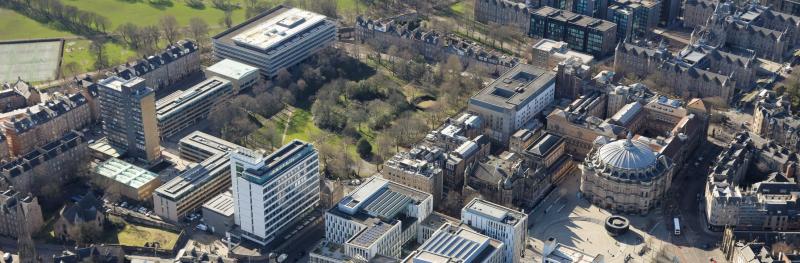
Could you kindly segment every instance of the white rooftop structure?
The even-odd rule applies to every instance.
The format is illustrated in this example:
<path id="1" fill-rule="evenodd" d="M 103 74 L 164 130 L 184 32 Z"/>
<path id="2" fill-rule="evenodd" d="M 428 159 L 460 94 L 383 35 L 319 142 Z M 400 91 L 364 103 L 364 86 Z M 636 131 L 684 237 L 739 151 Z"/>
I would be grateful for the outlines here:
<path id="1" fill-rule="evenodd" d="M 229 59 L 224 59 L 219 62 L 205 69 L 211 71 L 224 76 L 228 77 L 232 79 L 240 79 L 244 76 L 248 75 L 252 73 L 258 72 L 259 69 L 255 67 Z"/>
<path id="2" fill-rule="evenodd" d="M 118 182 L 134 188 L 138 188 L 157 178 L 158 175 L 145 169 L 115 158 L 111 158 L 96 167 L 94 171 L 98 174 Z"/>
<path id="3" fill-rule="evenodd" d="M 542 39 L 534 45 L 533 48 L 549 53 L 552 56 L 558 57 L 561 60 L 565 60 L 572 57 L 580 60 L 584 64 L 588 64 L 594 61 L 594 57 L 591 55 L 573 51 L 568 48 L 568 43 L 561 41 L 557 41 L 549 39 Z"/>
<path id="4" fill-rule="evenodd" d="M 597 255 L 590 255 L 576 248 L 567 246 L 557 242 L 555 238 L 550 238 L 544 243 L 542 263 L 604 263 L 604 256 L 599 254 Z"/>
<path id="5" fill-rule="evenodd" d="M 236 43 L 265 51 L 286 39 L 312 26 L 327 18 L 322 15 L 296 8 L 292 8 L 284 12 L 277 15 L 231 38 L 236 42 Z"/>

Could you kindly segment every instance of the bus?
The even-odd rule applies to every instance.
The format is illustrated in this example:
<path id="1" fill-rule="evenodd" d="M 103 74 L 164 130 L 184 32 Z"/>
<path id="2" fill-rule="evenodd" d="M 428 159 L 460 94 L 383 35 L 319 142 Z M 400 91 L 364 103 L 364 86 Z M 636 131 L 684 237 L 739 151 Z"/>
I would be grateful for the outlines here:
<path id="1" fill-rule="evenodd" d="M 681 231 L 679 219 L 676 216 L 674 219 L 674 235 L 678 236 L 679 235 L 681 234 Z"/>

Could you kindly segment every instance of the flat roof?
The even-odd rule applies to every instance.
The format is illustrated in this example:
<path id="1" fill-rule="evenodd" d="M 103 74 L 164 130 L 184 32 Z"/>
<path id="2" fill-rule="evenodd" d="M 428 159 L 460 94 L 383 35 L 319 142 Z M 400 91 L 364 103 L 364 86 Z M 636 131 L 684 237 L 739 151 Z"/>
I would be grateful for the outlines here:
<path id="1" fill-rule="evenodd" d="M 138 97 L 143 97 L 149 94 L 155 92 L 150 88 L 145 85 L 145 79 L 137 77 L 127 80 L 117 76 L 112 76 L 105 79 L 100 80 L 98 83 L 99 86 L 115 90 L 119 92 L 128 94 L 129 93 L 137 96 Z"/>
<path id="2" fill-rule="evenodd" d="M 416 190 L 406 186 L 381 178 L 377 175 L 369 178 L 360 186 L 342 198 L 335 206 L 328 210 L 329 213 L 351 220 L 365 224 L 373 218 L 379 217 L 386 220 L 402 219 L 400 215 L 402 211 L 407 205 L 412 203 L 417 204 L 428 198 L 432 198 L 431 194 Z"/>
<path id="3" fill-rule="evenodd" d="M 548 6 L 544 6 L 532 12 L 535 15 L 545 17 L 563 22 L 568 23 L 587 28 L 593 28 L 601 31 L 605 31 L 616 27 L 615 23 L 605 20 L 590 17 L 555 8 Z"/>
<path id="4" fill-rule="evenodd" d="M 239 62 L 229 59 L 224 59 L 219 62 L 213 65 L 206 68 L 207 71 L 210 71 L 229 78 L 238 80 L 247 75 L 255 73 L 258 73 L 259 69 L 255 67 Z"/>
<path id="5" fill-rule="evenodd" d="M 157 179 L 158 175 L 145 169 L 115 158 L 111 158 L 106 161 L 98 165 L 95 169 L 95 173 L 118 182 L 137 189 L 142 186 L 152 181 Z"/>
<path id="6" fill-rule="evenodd" d="M 263 159 L 263 164 L 257 168 L 253 169 L 247 169 L 246 172 L 250 175 L 244 178 L 250 181 L 259 184 L 263 184 L 272 179 L 276 175 L 280 175 L 287 169 L 293 168 L 293 164 L 310 155 L 315 151 L 313 146 L 314 145 L 295 139 L 272 153 Z M 245 151 L 238 151 L 244 148 L 237 148 L 237 152 L 242 153 Z"/>
<path id="7" fill-rule="evenodd" d="M 216 41 L 225 44 L 238 46 L 263 53 L 268 53 L 272 50 L 279 48 L 284 44 L 297 37 L 305 37 L 303 33 L 316 28 L 315 26 L 324 23 L 333 23 L 324 16 L 319 14 L 304 10 L 283 5 L 279 5 L 246 21 L 220 33 L 211 38 Z"/>
<path id="8" fill-rule="evenodd" d="M 518 64 L 488 85 L 470 99 L 470 103 L 477 101 L 505 109 L 515 109 L 528 103 L 547 87 L 555 83 L 555 74 L 551 73 L 550 71 L 527 64 Z"/>
<path id="9" fill-rule="evenodd" d="M 264 51 L 294 35 L 307 29 L 326 18 L 325 16 L 308 11 L 296 8 L 289 8 L 284 11 L 276 14 L 268 19 L 260 21 L 244 31 L 239 33 L 232 37 L 235 43 L 240 45 L 244 45 Z"/>
<path id="10" fill-rule="evenodd" d="M 115 158 L 119 158 L 125 151 L 125 150 L 114 146 L 109 143 L 106 137 L 104 137 L 89 145 L 88 146 L 91 150 L 99 152 L 107 156 Z"/>
<path id="11" fill-rule="evenodd" d="M 179 90 L 172 93 L 163 98 L 156 101 L 156 112 L 158 120 L 162 120 L 174 114 L 181 112 L 188 107 L 200 100 L 205 99 L 213 93 L 230 85 L 230 81 L 223 79 L 219 77 L 213 76 L 185 90 Z"/>
<path id="12" fill-rule="evenodd" d="M 487 256 L 500 249 L 500 242 L 466 227 L 454 225 L 448 223 L 438 230 L 427 240 L 420 246 L 419 250 L 427 252 L 447 258 L 454 259 L 458 262 L 482 262 L 483 257 Z"/>
<path id="13" fill-rule="evenodd" d="M 391 230 L 398 221 L 396 221 L 392 224 L 382 221 L 376 218 L 374 218 L 367 227 L 355 235 L 347 241 L 347 243 L 355 245 L 362 247 L 368 247 L 387 233 Z"/>
<path id="14" fill-rule="evenodd" d="M 184 137 L 179 140 L 179 146 L 187 146 L 204 151 L 206 151 L 209 155 L 222 154 L 235 150 L 241 146 L 214 136 L 208 134 L 200 131 L 195 131 Z"/>
<path id="15" fill-rule="evenodd" d="M 234 212 L 234 203 L 231 191 L 226 191 L 214 197 L 202 205 L 202 207 L 208 210 L 224 216 L 229 217 L 233 216 Z"/>
<path id="16" fill-rule="evenodd" d="M 221 174 L 224 170 L 229 170 L 230 159 L 228 153 L 220 153 L 212 156 L 198 164 L 194 163 L 190 164 L 188 169 L 159 187 L 155 191 L 158 195 L 170 198 L 176 200 L 196 190 L 218 176 L 229 176 L 228 172 Z"/>
<path id="17" fill-rule="evenodd" d="M 482 215 L 487 217 L 492 220 L 509 224 L 514 225 L 521 223 L 523 219 L 527 218 L 527 215 L 513 209 L 489 202 L 479 198 L 475 198 L 462 209 L 465 211 Z"/>

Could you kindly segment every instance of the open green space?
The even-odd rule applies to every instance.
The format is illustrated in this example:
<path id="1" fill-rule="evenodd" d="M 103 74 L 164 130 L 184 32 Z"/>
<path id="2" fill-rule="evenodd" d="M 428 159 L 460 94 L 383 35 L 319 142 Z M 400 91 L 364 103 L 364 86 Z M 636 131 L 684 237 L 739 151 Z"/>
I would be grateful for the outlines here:
<path id="1" fill-rule="evenodd" d="M 95 70 L 94 69 L 95 57 L 91 53 L 89 48 L 91 43 L 89 40 L 70 40 L 65 43 L 63 56 L 62 59 L 62 69 L 64 69 L 69 63 L 74 62 L 77 64 L 81 73 Z M 105 43 L 105 53 L 111 65 L 123 64 L 137 57 L 136 52 L 124 46 L 111 42 Z"/>
<path id="2" fill-rule="evenodd" d="M 162 249 L 172 249 L 175 245 L 178 239 L 178 234 L 176 233 L 146 226 L 138 225 L 129 223 L 117 217 L 111 216 L 110 219 L 116 224 L 124 224 L 124 228 L 113 231 L 105 231 L 104 234 L 106 244 L 117 244 L 143 247 L 147 243 L 158 242 Z"/>
<path id="3" fill-rule="evenodd" d="M 210 1 L 204 1 L 206 6 L 202 9 L 195 9 L 188 6 L 181 0 L 163 1 L 170 4 L 158 5 L 151 4 L 146 0 L 65 0 L 63 4 L 74 6 L 82 10 L 90 11 L 101 14 L 109 19 L 111 23 L 110 29 L 115 29 L 120 25 L 129 22 L 142 26 L 145 25 L 157 25 L 160 18 L 166 15 L 170 15 L 175 16 L 178 22 L 182 25 L 187 25 L 192 17 L 199 17 L 205 20 L 211 27 L 213 32 L 217 32 L 223 29 L 219 22 L 224 17 L 224 12 L 213 7 Z M 239 8 L 234 11 L 232 16 L 234 24 L 244 21 L 244 8 Z M 235 0 L 231 2 L 243 5 L 241 0 Z"/>
<path id="4" fill-rule="evenodd" d="M 45 24 L 40 23 L 23 15 L 11 10 L 0 8 L 0 41 L 7 40 L 27 39 L 46 38 L 52 38 L 73 37 L 74 35 L 68 32 L 56 30 Z"/>

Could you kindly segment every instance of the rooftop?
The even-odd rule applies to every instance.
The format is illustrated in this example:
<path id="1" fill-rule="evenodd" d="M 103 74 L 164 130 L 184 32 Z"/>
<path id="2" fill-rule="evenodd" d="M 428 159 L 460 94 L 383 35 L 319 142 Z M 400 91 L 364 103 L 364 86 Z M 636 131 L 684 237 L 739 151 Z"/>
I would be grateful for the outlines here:
<path id="1" fill-rule="evenodd" d="M 226 191 L 214 197 L 205 203 L 201 206 L 206 209 L 222 215 L 228 217 L 233 216 L 234 210 L 234 203 L 231 191 Z"/>
<path id="2" fill-rule="evenodd" d="M 195 131 L 180 139 L 179 144 L 180 147 L 190 147 L 204 151 L 209 155 L 222 154 L 227 153 L 236 149 L 240 146 L 230 142 L 214 136 L 205 133 L 200 131 Z"/>
<path id="3" fill-rule="evenodd" d="M 500 253 L 503 248 L 504 244 L 500 241 L 490 238 L 464 226 L 454 225 L 447 223 L 434 233 L 425 243 L 420 246 L 419 251 L 428 253 L 419 254 L 415 257 L 427 257 L 426 254 L 429 253 L 444 258 L 448 258 L 457 262 L 482 262 L 490 255 L 494 253 Z"/>
<path id="4" fill-rule="evenodd" d="M 372 218 L 367 227 L 360 232 L 354 235 L 347 243 L 355 245 L 361 247 L 370 247 L 374 242 L 378 240 L 392 229 L 398 221 L 394 221 L 394 225 L 380 220 L 376 218 Z"/>
<path id="5" fill-rule="evenodd" d="M 287 169 L 292 168 L 295 163 L 314 153 L 315 149 L 311 144 L 295 139 L 269 155 L 262 159 L 264 164 L 255 169 L 246 169 L 247 174 L 246 179 L 254 183 L 263 184 L 272 179 L 277 175 L 281 174 Z M 237 148 L 237 153 L 248 155 L 252 153 L 252 151 L 246 151 L 242 148 Z"/>
<path id="6" fill-rule="evenodd" d="M 539 156 L 544 156 L 552 150 L 556 148 L 553 147 L 558 145 L 558 143 L 562 141 L 562 137 L 558 135 L 548 132 L 542 136 L 535 141 L 530 148 L 527 149 L 526 152 Z"/>
<path id="7" fill-rule="evenodd" d="M 188 107 L 194 106 L 194 104 L 201 100 L 205 99 L 214 94 L 223 93 L 222 89 L 231 88 L 229 81 L 215 76 L 207 79 L 185 90 L 179 90 L 163 98 L 156 101 L 156 109 L 157 119 L 160 121 L 173 115 L 181 113 Z"/>
<path id="8" fill-rule="evenodd" d="M 258 68 L 242 63 L 229 59 L 223 59 L 223 60 L 213 65 L 206 68 L 207 71 L 211 71 L 223 76 L 233 79 L 240 79 L 244 76 L 254 73 L 258 73 Z"/>
<path id="9" fill-rule="evenodd" d="M 504 109 L 515 109 L 525 105 L 548 87 L 555 84 L 555 75 L 548 71 L 528 64 L 519 64 L 506 72 L 486 87 L 480 91 L 470 99 L 470 105 L 477 102 Z"/>
<path id="10" fill-rule="evenodd" d="M 326 23 L 333 23 L 322 15 L 296 8 L 280 5 L 212 37 L 215 41 L 239 46 L 264 53 L 269 53 L 275 50 L 281 49 L 281 47 L 296 40 L 305 37 L 307 33 L 320 28 L 319 25 Z"/>
<path id="11" fill-rule="evenodd" d="M 543 255 L 547 262 L 556 263 L 584 263 L 603 262 L 603 255 L 590 255 L 576 248 L 567 246 L 557 242 L 553 237 L 545 243 L 544 251 L 544 255 Z"/>
<path id="12" fill-rule="evenodd" d="M 198 164 L 194 163 L 190 164 L 188 169 L 159 187 L 155 190 L 155 194 L 175 200 L 179 199 L 187 195 L 200 188 L 213 179 L 219 176 L 230 176 L 226 171 L 229 170 L 230 160 L 228 153 L 221 153 L 214 155 Z"/>
<path id="13" fill-rule="evenodd" d="M 371 218 L 380 217 L 378 218 L 393 219 L 399 217 L 408 204 L 417 204 L 431 197 L 431 195 L 390 181 L 376 176 L 370 178 L 360 186 L 347 195 L 342 198 L 335 207 L 329 209 L 329 213 L 359 221 L 366 222 Z"/>
<path id="14" fill-rule="evenodd" d="M 528 217 L 523 213 L 510 208 L 495 204 L 479 198 L 475 198 L 463 208 L 462 213 L 467 212 L 478 214 L 480 214 L 494 221 L 501 222 L 512 225 L 516 225 L 523 222 Z"/>
<path id="15" fill-rule="evenodd" d="M 145 79 L 137 77 L 128 80 L 115 76 L 113 76 L 108 78 L 100 80 L 98 84 L 103 87 L 117 91 L 126 94 L 132 94 L 138 97 L 144 97 L 154 92 L 151 88 L 145 86 Z"/>
<path id="16" fill-rule="evenodd" d="M 625 140 L 618 140 L 607 144 L 600 147 L 596 153 L 601 162 L 605 164 L 619 169 L 634 170 L 643 169 L 655 165 L 657 161 L 657 156 L 649 146 L 637 140 L 632 140 L 629 138 Z"/>
<path id="17" fill-rule="evenodd" d="M 157 174 L 156 174 L 145 169 L 115 158 L 110 158 L 110 159 L 98 165 L 95 169 L 95 173 L 118 182 L 137 189 L 142 186 L 152 181 L 157 179 Z"/>

